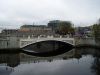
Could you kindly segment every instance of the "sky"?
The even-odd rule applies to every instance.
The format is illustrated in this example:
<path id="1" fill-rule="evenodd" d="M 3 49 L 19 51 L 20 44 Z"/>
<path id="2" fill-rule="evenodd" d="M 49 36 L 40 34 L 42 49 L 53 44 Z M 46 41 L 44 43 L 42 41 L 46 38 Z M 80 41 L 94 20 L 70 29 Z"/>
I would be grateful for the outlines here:
<path id="1" fill-rule="evenodd" d="M 17 28 L 24 24 L 30 24 L 43 25 L 47 25 L 47 23 L 51 20 L 59 20 L 70 21 L 76 26 L 86 26 L 96 23 L 97 21 L 100 17 L 100 0 L 0 0 L 0 28 Z"/>

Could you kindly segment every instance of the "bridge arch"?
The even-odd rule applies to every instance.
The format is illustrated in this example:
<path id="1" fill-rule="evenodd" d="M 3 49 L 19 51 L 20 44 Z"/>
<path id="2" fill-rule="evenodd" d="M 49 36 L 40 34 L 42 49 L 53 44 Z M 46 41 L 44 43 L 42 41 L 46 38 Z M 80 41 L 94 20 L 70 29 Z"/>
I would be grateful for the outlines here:
<path id="1" fill-rule="evenodd" d="M 74 40 L 73 39 L 71 40 L 66 39 L 68 40 L 65 39 L 61 40 L 55 39 L 49 39 L 51 40 L 45 39 L 41 39 L 43 40 L 30 40 L 22 41 L 21 40 L 20 45 L 23 44 L 25 44 L 20 47 L 22 48 L 28 46 L 32 44 L 35 44 L 41 42 L 51 41 L 55 41 L 56 43 L 56 41 L 61 42 L 72 45 L 74 45 Z"/>
<path id="2" fill-rule="evenodd" d="M 47 40 L 43 41 L 40 41 L 33 43 L 30 44 L 25 46 L 22 48 L 24 50 L 22 51 L 28 54 L 31 54 L 37 56 L 51 56 L 61 54 L 67 52 L 73 48 L 73 45 L 70 44 L 62 41 L 54 40 Z"/>

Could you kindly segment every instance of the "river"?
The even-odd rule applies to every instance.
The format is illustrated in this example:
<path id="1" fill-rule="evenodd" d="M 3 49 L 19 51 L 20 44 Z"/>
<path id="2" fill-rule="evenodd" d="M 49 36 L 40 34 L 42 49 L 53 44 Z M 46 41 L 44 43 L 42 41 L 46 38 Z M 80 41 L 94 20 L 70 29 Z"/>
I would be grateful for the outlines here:
<path id="1" fill-rule="evenodd" d="M 44 57 L 40 57 L 24 54 L 26 53 L 1 53 L 0 56 L 0 75 L 100 75 L 100 49 L 94 48 L 88 48 L 90 47 L 86 48 L 82 47 L 80 48 L 76 48 L 72 49 L 69 51 L 63 54 L 57 55 L 58 56 Z"/>

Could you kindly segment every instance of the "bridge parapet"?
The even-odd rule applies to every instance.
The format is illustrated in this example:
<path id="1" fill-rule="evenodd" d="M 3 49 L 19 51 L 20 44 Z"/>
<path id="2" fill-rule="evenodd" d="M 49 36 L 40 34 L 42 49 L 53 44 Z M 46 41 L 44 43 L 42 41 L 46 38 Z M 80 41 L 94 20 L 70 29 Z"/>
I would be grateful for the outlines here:
<path id="1" fill-rule="evenodd" d="M 30 35 L 26 37 L 24 35 L 23 38 L 25 37 L 26 38 L 70 38 L 68 37 L 73 38 L 71 36 L 67 35 L 62 35 L 64 36 L 58 35 L 38 35 L 40 36 L 34 35 Z"/>

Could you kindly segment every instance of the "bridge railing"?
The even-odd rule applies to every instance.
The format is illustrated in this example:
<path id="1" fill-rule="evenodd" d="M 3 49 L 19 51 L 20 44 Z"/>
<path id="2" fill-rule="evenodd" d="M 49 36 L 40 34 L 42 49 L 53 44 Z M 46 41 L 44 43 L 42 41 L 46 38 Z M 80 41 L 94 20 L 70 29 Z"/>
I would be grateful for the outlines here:
<path id="1" fill-rule="evenodd" d="M 61 35 L 39 35 L 39 36 L 36 36 L 36 35 L 30 35 L 26 37 L 25 38 L 72 38 L 72 36 L 69 35 L 63 35 L 62 37 Z M 24 37 L 23 38 L 24 38 Z"/>

